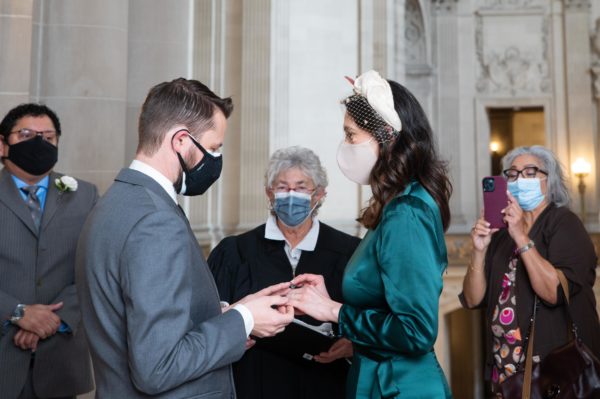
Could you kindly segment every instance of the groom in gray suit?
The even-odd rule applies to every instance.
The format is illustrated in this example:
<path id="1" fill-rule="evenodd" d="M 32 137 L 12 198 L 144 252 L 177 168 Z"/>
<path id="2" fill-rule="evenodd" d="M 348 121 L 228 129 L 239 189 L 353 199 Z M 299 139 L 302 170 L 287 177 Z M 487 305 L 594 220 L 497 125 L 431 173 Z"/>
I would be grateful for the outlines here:
<path id="1" fill-rule="evenodd" d="M 97 199 L 97 189 L 91 184 L 52 172 L 57 159 L 59 141 L 61 130 L 59 119 L 51 109 L 41 104 L 22 104 L 9 111 L 0 123 L 0 153 L 4 167 L 0 174 L 0 275 L 0 399 L 70 398 L 93 389 L 89 355 L 85 335 L 80 327 L 81 321 L 75 285 L 75 250 L 80 231 L 88 214 Z"/>
<path id="2" fill-rule="evenodd" d="M 288 283 L 270 287 L 222 310 L 217 289 L 194 234 L 182 210 L 177 204 L 176 194 L 197 195 L 204 193 L 220 175 L 222 160 L 219 150 L 223 143 L 227 121 L 232 109 L 231 99 L 219 97 L 199 81 L 180 79 L 160 84 L 151 89 L 143 105 L 139 121 L 139 140 L 136 156 L 130 167 L 121 171 L 105 195 L 101 198 L 85 224 L 77 251 L 77 282 L 85 329 L 89 337 L 96 381 L 98 398 L 235 398 L 230 364 L 240 358 L 251 341 L 247 336 L 271 336 L 281 331 L 293 318 L 293 308 L 286 305 L 288 299 L 278 294 L 285 293 Z"/>

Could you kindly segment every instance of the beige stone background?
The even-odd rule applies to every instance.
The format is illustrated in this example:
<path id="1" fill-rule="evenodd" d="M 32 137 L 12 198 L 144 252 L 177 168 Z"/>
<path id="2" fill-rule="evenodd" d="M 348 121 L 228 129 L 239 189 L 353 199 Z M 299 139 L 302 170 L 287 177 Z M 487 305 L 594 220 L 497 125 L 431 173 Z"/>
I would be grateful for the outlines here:
<path id="1" fill-rule="evenodd" d="M 480 179 L 491 173 L 494 159 L 488 147 L 496 132 L 495 110 L 537 110 L 538 119 L 519 120 L 513 132 L 515 139 L 539 141 L 555 151 L 565 166 L 574 196 L 573 209 L 580 212 L 580 199 L 570 166 L 577 157 L 584 157 L 593 167 L 586 179 L 584 222 L 598 243 L 599 221 L 598 126 L 600 83 L 600 2 L 591 0 L 66 0 L 0 0 L 0 115 L 20 102 L 40 101 L 57 110 L 63 125 L 57 170 L 94 182 L 103 192 L 118 171 L 132 160 L 136 143 L 136 122 L 141 103 L 152 85 L 181 76 L 200 79 L 222 95 L 232 95 L 236 108 L 225 139 L 223 176 L 204 197 L 181 200 L 199 240 L 208 250 L 225 236 L 263 223 L 267 213 L 262 183 L 267 158 L 277 148 L 299 144 L 315 150 L 328 170 L 330 181 L 327 200 L 319 215 L 323 221 L 348 232 L 361 234 L 353 219 L 370 194 L 342 177 L 336 165 L 335 151 L 342 138 L 342 110 L 337 102 L 350 92 L 343 75 L 353 76 L 372 68 L 406 85 L 418 98 L 429 115 L 442 154 L 449 162 L 454 189 L 452 204 L 453 223 L 447 236 L 450 262 L 440 308 L 440 335 L 435 349 L 457 398 L 483 398 L 479 315 L 460 311 L 457 299 L 469 254 L 468 230 L 481 208 Z"/>

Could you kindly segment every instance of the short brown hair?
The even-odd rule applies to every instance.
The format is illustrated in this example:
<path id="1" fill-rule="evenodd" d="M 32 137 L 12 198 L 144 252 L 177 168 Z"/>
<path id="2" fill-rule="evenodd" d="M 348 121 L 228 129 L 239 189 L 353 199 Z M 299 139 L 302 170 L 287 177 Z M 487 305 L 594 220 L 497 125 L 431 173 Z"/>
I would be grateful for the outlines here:
<path id="1" fill-rule="evenodd" d="M 179 123 L 189 129 L 191 133 L 198 135 L 214 127 L 213 117 L 215 112 L 219 109 L 227 119 L 233 110 L 233 104 L 231 98 L 220 98 L 205 85 L 196 80 L 189 80 L 181 77 L 170 82 L 163 82 L 153 87 L 147 96 L 142 108 L 139 119 L 138 132 L 139 138 L 137 152 L 151 157 L 159 148 L 167 131 Z"/>

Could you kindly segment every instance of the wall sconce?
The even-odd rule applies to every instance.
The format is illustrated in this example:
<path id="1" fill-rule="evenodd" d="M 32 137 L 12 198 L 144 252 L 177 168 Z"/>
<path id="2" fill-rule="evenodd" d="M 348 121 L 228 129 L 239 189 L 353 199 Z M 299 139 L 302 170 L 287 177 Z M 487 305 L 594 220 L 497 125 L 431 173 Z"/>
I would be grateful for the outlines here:
<path id="1" fill-rule="evenodd" d="M 590 174 L 591 170 L 591 164 L 581 157 L 576 159 L 572 166 L 572 171 L 575 176 L 579 179 L 578 189 L 580 197 L 580 210 L 581 214 L 580 217 L 583 222 L 585 222 L 585 192 L 586 186 L 584 182 L 585 177 Z"/>
<path id="2" fill-rule="evenodd" d="M 500 144 L 496 141 L 491 141 L 489 147 L 490 151 L 493 153 L 498 153 L 500 149 Z"/>

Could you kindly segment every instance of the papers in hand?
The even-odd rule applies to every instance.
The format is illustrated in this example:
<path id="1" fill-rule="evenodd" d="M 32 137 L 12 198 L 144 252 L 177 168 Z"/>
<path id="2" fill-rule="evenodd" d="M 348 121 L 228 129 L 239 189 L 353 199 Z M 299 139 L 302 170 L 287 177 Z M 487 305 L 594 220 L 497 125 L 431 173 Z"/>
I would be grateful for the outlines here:
<path id="1" fill-rule="evenodd" d="M 292 322 L 302 327 L 307 328 L 318 333 L 328 337 L 336 337 L 332 327 L 331 323 L 327 322 L 317 326 L 309 324 L 298 319 L 294 318 Z"/>
<path id="2" fill-rule="evenodd" d="M 335 341 L 336 337 L 331 323 L 325 323 L 318 325 L 312 325 L 298 319 L 294 319 L 293 322 L 288 325 L 283 332 L 273 337 L 257 339 L 257 347 L 278 355 L 288 358 L 295 361 L 304 362 L 308 360 L 312 360 L 313 356 L 323 352 L 327 352 Z"/>

